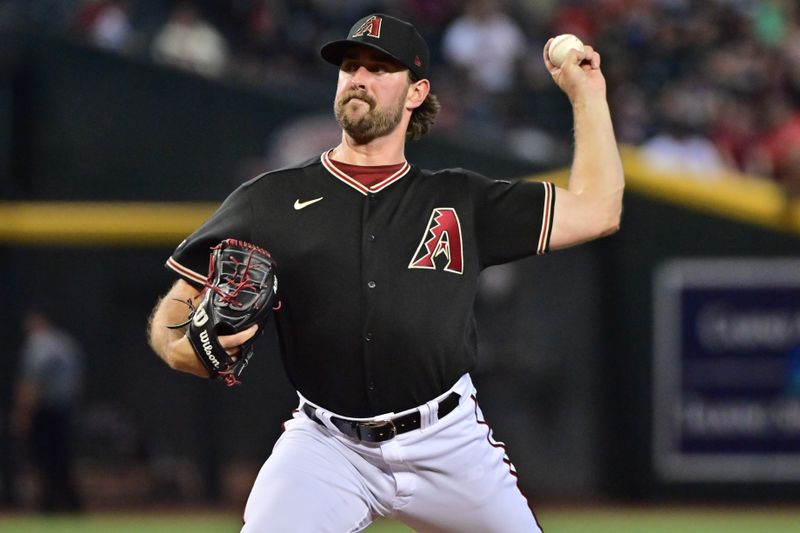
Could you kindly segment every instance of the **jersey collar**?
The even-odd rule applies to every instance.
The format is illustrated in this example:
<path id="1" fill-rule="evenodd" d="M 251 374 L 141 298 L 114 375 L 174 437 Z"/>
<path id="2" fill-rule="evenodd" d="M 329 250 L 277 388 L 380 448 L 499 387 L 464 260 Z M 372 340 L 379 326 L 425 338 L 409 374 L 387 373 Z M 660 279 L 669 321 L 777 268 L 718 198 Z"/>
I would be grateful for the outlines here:
<path id="1" fill-rule="evenodd" d="M 411 166 L 406 160 L 400 169 L 386 178 L 370 187 L 364 185 L 354 178 L 337 168 L 331 161 L 329 157 L 330 150 L 325 152 L 321 156 L 321 160 L 323 167 L 334 176 L 356 190 L 365 195 L 379 192 L 400 179 L 410 172 Z"/>

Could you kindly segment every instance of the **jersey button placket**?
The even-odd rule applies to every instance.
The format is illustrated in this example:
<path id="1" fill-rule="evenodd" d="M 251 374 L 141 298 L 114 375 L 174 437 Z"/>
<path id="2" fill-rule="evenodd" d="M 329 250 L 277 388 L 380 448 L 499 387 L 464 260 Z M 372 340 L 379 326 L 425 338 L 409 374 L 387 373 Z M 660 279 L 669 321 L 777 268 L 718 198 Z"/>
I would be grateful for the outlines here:
<path id="1" fill-rule="evenodd" d="M 367 196 L 362 223 L 362 300 L 365 306 L 363 338 L 365 380 L 364 384 L 368 396 L 372 402 L 378 394 L 374 371 L 376 352 L 379 348 L 373 328 L 375 324 L 375 309 L 377 294 L 377 282 L 375 277 L 379 272 L 375 246 L 376 236 L 374 232 L 376 228 L 376 221 L 380 204 L 378 195 L 371 191 Z"/>

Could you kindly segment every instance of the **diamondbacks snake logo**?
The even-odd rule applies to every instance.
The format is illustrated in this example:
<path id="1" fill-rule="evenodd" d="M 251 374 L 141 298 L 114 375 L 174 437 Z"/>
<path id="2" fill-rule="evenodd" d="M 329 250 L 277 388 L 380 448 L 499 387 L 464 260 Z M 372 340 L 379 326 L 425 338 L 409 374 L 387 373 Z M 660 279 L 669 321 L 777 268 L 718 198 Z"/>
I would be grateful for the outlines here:
<path id="1" fill-rule="evenodd" d="M 434 208 L 419 246 L 408 268 L 437 269 L 437 258 L 442 255 L 446 260 L 443 270 L 450 273 L 463 274 L 463 248 L 460 223 L 457 213 L 454 208 Z"/>
<path id="2" fill-rule="evenodd" d="M 354 33 L 350 38 L 360 37 L 365 35 L 371 37 L 380 38 L 381 26 L 381 18 L 376 16 L 372 16 L 367 19 L 364 22 Z"/>

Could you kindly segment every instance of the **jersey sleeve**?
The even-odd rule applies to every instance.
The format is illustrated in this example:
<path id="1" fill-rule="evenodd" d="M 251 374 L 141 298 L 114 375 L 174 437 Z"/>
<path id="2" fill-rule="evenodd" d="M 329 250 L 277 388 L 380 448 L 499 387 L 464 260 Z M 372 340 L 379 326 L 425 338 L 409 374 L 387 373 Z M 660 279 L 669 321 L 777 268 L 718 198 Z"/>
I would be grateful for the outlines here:
<path id="1" fill-rule="evenodd" d="M 555 199 L 555 186 L 549 182 L 544 182 L 493 180 L 477 174 L 470 174 L 469 178 L 473 199 L 475 222 L 475 231 L 481 263 L 485 266 L 503 263 L 535 254 L 544 254 L 549 251 L 550 235 L 552 230 Z"/>
<path id="2" fill-rule="evenodd" d="M 232 238 L 248 241 L 252 241 L 251 234 L 251 219 L 252 208 L 247 193 L 247 183 L 234 191 L 221 205 L 214 214 L 180 244 L 166 261 L 166 267 L 171 269 L 180 275 L 183 279 L 196 286 L 203 285 L 207 279 L 211 249 L 225 239 Z"/>

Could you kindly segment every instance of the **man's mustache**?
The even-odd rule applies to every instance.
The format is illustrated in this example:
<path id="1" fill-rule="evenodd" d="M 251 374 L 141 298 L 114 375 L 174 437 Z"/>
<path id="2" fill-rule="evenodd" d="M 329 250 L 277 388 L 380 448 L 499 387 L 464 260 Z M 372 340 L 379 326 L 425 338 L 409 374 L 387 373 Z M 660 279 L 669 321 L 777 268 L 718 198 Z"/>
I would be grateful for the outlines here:
<path id="1" fill-rule="evenodd" d="M 375 102 L 373 98 L 363 91 L 348 91 L 342 95 L 339 101 L 339 105 L 342 106 L 346 105 L 351 99 L 357 98 L 366 102 L 371 107 L 369 108 L 374 108 Z"/>

